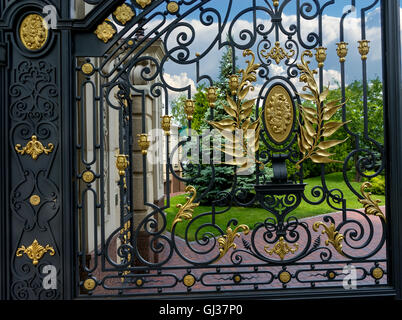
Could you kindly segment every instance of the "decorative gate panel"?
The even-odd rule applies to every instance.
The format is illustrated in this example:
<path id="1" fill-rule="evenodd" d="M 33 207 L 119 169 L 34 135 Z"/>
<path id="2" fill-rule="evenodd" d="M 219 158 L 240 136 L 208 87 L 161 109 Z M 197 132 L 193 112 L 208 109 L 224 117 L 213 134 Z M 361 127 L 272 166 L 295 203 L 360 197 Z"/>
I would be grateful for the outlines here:
<path id="1" fill-rule="evenodd" d="M 78 264 L 80 269 L 80 292 L 84 295 L 149 295 L 243 291 L 264 291 L 285 288 L 344 287 L 345 275 L 355 275 L 355 286 L 379 286 L 387 284 L 385 210 L 369 191 L 369 179 L 380 177 L 384 170 L 384 139 L 369 132 L 369 112 L 374 112 L 369 96 L 368 60 L 377 39 L 368 40 L 366 19 L 379 14 L 379 1 L 356 7 L 331 1 L 324 2 L 276 1 L 223 2 L 205 1 L 134 2 L 118 5 L 111 16 L 95 28 L 91 39 L 109 45 L 103 57 L 82 56 L 76 59 L 77 161 Z M 211 135 L 192 128 L 198 105 L 194 95 L 204 93 L 204 103 L 210 110 L 204 120 L 220 139 L 213 147 L 205 142 Z M 349 104 L 347 74 L 349 60 L 359 62 L 362 104 Z M 231 56 L 229 76 L 224 88 L 207 70 L 214 70 L 207 64 L 218 62 L 208 56 L 224 53 L 226 47 Z M 343 185 L 362 206 L 350 208 L 344 190 L 327 181 L 328 166 L 339 162 Z M 179 136 L 173 132 L 171 115 L 172 97 L 183 93 L 180 112 L 189 120 Z M 327 203 L 329 210 L 304 220 L 292 213 L 302 203 L 309 208 Z M 223 166 L 229 170 L 230 187 L 219 191 L 212 200 L 204 200 L 221 178 L 216 171 Z M 181 180 L 189 197 L 172 209 L 175 200 L 172 180 Z M 320 176 L 317 185 L 309 186 L 305 181 L 307 162 L 315 163 Z M 330 91 L 325 82 L 330 71 L 337 74 L 339 97 L 330 99 Z M 327 39 L 325 18 L 338 29 L 333 39 Z M 343 144 L 346 151 L 344 160 L 329 151 Z M 266 218 L 250 219 L 257 210 L 266 209 Z M 358 113 L 362 131 L 347 117 Z M 357 23 L 359 35 L 354 43 L 346 43 L 358 35 L 348 36 Z M 232 216 L 232 212 L 245 207 L 244 219 Z M 208 166 L 211 171 L 208 181 L 199 182 Z M 172 81 L 172 69 L 183 77 Z M 359 175 L 361 188 L 352 181 Z M 194 77 L 186 83 L 184 77 L 189 74 Z M 243 177 L 253 181 L 245 186 Z M 332 8 L 334 18 L 325 13 Z M 202 34 L 209 34 L 208 40 L 202 39 Z M 329 63 L 334 69 L 324 68 Z M 202 83 L 204 90 L 196 89 Z"/>
<path id="2" fill-rule="evenodd" d="M 0 76 L 10 84 L 4 97 L 5 141 L 12 152 L 0 160 L 9 166 L 3 195 L 9 196 L 1 223 L 8 236 L 0 250 L 9 259 L 2 266 L 8 273 L 1 280 L 11 286 L 3 295 L 15 299 L 114 297 L 195 297 L 296 295 L 300 292 L 333 294 L 378 293 L 394 295 L 400 281 L 396 266 L 400 255 L 391 249 L 399 244 L 397 193 L 391 190 L 400 171 L 389 160 L 399 159 L 388 142 L 398 127 L 391 102 L 401 103 L 398 95 L 391 98 L 392 81 L 401 78 L 391 74 L 389 25 L 383 20 L 395 6 L 376 1 L 308 0 L 142 0 L 120 1 L 83 0 L 66 3 L 52 1 L 58 17 L 56 28 L 50 28 L 40 4 L 1 1 L 0 7 L 3 11 L 0 27 L 0 63 L 9 67 L 0 69 Z M 49 265 L 57 269 L 57 284 L 50 289 L 42 287 Z"/>

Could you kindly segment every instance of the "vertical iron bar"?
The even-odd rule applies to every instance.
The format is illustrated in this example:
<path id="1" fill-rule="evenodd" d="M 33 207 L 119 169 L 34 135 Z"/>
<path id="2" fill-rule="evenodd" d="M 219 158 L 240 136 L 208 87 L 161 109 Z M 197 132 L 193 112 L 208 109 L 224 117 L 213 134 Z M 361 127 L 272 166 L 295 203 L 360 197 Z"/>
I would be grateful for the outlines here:
<path id="1" fill-rule="evenodd" d="M 388 1 L 383 0 L 381 3 L 381 15 L 383 47 L 382 49 L 383 59 L 384 107 L 385 116 L 384 123 L 386 135 L 385 144 L 386 148 L 385 163 L 387 163 L 386 172 L 387 177 L 386 182 L 386 210 L 387 214 L 389 237 L 387 249 L 390 260 L 388 261 L 389 269 L 389 280 L 396 290 L 396 298 L 402 300 L 402 232 L 402 205 L 401 201 L 402 187 L 401 183 L 402 179 L 402 170 L 400 163 L 402 156 L 402 111 L 401 96 L 402 92 L 401 79 L 401 54 L 400 31 L 400 0 Z"/>

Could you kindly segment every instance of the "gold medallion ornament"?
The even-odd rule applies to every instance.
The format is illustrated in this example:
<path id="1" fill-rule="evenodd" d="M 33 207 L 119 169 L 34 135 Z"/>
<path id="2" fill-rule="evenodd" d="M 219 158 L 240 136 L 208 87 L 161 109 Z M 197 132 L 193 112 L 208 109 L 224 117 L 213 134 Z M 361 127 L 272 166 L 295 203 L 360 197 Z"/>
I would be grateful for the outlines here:
<path id="1" fill-rule="evenodd" d="M 86 171 L 82 174 L 82 178 L 84 182 L 89 183 L 93 182 L 95 178 L 94 174 L 90 171 Z"/>
<path id="2" fill-rule="evenodd" d="M 184 275 L 183 282 L 186 287 L 191 287 L 195 284 L 196 280 L 194 276 L 191 274 L 187 274 L 185 277 Z"/>
<path id="3" fill-rule="evenodd" d="M 168 3 L 167 8 L 168 12 L 172 14 L 177 13 L 179 9 L 179 6 L 177 2 L 172 1 Z"/>
<path id="4" fill-rule="evenodd" d="M 31 205 L 36 206 L 38 206 L 40 204 L 41 200 L 40 196 L 36 195 L 33 195 L 31 196 L 29 202 L 30 200 Z"/>
<path id="5" fill-rule="evenodd" d="M 30 14 L 25 17 L 21 23 L 20 27 L 19 32 L 20 39 L 23 44 L 28 50 L 35 51 L 41 49 L 45 44 L 48 38 L 48 27 L 46 22 L 43 17 L 38 14 Z"/>
<path id="6" fill-rule="evenodd" d="M 384 273 L 383 269 L 379 267 L 377 267 L 372 269 L 371 274 L 374 279 L 379 280 L 383 277 Z"/>
<path id="7" fill-rule="evenodd" d="M 287 271 L 282 271 L 279 275 L 279 280 L 284 284 L 288 283 L 289 281 L 290 283 L 291 278 L 291 274 Z"/>
<path id="8" fill-rule="evenodd" d="M 135 15 L 135 14 L 131 7 L 124 3 L 115 10 L 114 15 L 117 21 L 124 25 L 132 19 Z"/>
<path id="9" fill-rule="evenodd" d="M 18 144 L 15 146 L 15 150 L 20 154 L 22 155 L 26 154 L 31 156 L 33 160 L 35 160 L 43 153 L 47 155 L 53 151 L 54 147 L 54 145 L 50 143 L 48 144 L 48 148 L 44 147 L 42 143 L 38 141 L 37 136 L 33 135 L 31 138 L 31 142 L 30 140 L 25 147 L 21 149 L 22 145 Z"/>
<path id="10" fill-rule="evenodd" d="M 31 245 L 26 248 L 24 245 L 17 249 L 16 256 L 21 258 L 23 254 L 27 254 L 28 258 L 32 260 L 33 265 L 37 265 L 38 264 L 40 259 L 44 256 L 44 254 L 48 252 L 52 257 L 55 253 L 55 251 L 52 246 L 47 245 L 44 247 L 38 243 L 39 242 L 35 239 Z"/>
<path id="11" fill-rule="evenodd" d="M 275 85 L 269 92 L 266 102 L 265 111 L 265 124 L 268 132 L 273 141 L 279 144 L 286 140 L 291 132 L 294 119 L 294 114 L 293 103 L 291 98 L 287 90 L 281 85 Z"/>
<path id="12" fill-rule="evenodd" d="M 90 63 L 86 63 L 81 66 L 81 68 L 82 72 L 87 75 L 88 75 L 92 74 L 94 70 L 94 66 Z"/>
<path id="13" fill-rule="evenodd" d="M 282 261 L 288 253 L 290 253 L 294 254 L 299 248 L 299 244 L 295 243 L 294 248 L 291 248 L 288 243 L 283 239 L 285 238 L 281 236 L 278 242 L 274 245 L 273 249 L 267 249 L 269 248 L 268 246 L 264 247 L 264 250 L 270 255 L 274 254 L 274 253 L 279 256 Z"/>
<path id="14" fill-rule="evenodd" d="M 99 25 L 94 33 L 98 36 L 97 37 L 105 43 L 106 43 L 111 39 L 112 39 L 116 32 L 117 32 L 113 26 L 109 23 L 105 21 L 103 23 Z"/>
<path id="15" fill-rule="evenodd" d="M 92 291 L 96 286 L 96 281 L 94 279 L 90 278 L 85 280 L 83 285 L 86 290 L 88 291 Z"/>
<path id="16" fill-rule="evenodd" d="M 142 10 L 143 9 L 150 4 L 151 4 L 152 0 L 136 0 L 137 4 L 141 6 Z"/>

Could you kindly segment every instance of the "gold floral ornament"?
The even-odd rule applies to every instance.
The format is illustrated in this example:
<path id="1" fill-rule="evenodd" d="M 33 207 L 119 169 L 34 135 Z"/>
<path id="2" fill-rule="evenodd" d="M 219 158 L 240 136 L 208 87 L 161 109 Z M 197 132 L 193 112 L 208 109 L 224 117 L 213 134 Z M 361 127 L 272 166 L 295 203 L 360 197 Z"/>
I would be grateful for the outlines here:
<path id="1" fill-rule="evenodd" d="M 321 68 L 324 66 L 324 63 L 326 59 L 326 52 L 327 48 L 321 46 L 317 48 L 315 48 L 316 52 L 315 56 L 318 63 L 318 67 Z"/>
<path id="2" fill-rule="evenodd" d="M 135 15 L 135 14 L 131 7 L 124 3 L 115 10 L 114 15 L 119 22 L 124 25 L 132 19 Z"/>
<path id="3" fill-rule="evenodd" d="M 322 234 L 327 234 L 328 238 L 325 242 L 326 245 L 332 244 L 336 251 L 342 255 L 344 255 L 341 242 L 344 240 L 344 236 L 336 230 L 335 225 L 334 223 L 331 223 L 329 227 L 322 222 L 318 221 L 313 224 L 313 229 L 316 233 L 321 225 L 322 226 L 323 226 Z"/>
<path id="4" fill-rule="evenodd" d="M 240 235 L 239 231 L 242 231 L 244 235 L 248 234 L 250 230 L 248 226 L 243 224 L 238 226 L 233 230 L 230 226 L 227 227 L 226 234 L 218 238 L 219 250 L 220 253 L 218 258 L 214 261 L 216 262 L 223 258 L 226 255 L 230 248 L 236 249 L 237 247 L 235 243 L 234 242 L 236 237 L 240 237 Z"/>
<path id="5" fill-rule="evenodd" d="M 386 218 L 379 206 L 380 201 L 382 200 L 373 200 L 371 197 L 371 192 L 366 192 L 365 189 L 369 189 L 373 186 L 368 182 L 364 182 L 361 186 L 360 190 L 364 198 L 365 199 L 358 199 L 359 202 L 363 204 L 365 211 L 366 215 L 373 215 L 377 216 L 381 218 L 386 222 Z"/>
<path id="6" fill-rule="evenodd" d="M 25 246 L 21 246 L 21 247 L 17 249 L 16 256 L 21 258 L 23 254 L 27 254 L 28 258 L 32 260 L 33 265 L 37 265 L 38 264 L 40 259 L 44 256 L 44 254 L 48 252 L 52 257 L 55 253 L 55 251 L 52 246 L 47 245 L 44 247 L 38 243 L 39 242 L 35 239 L 31 245 L 27 248 Z"/>
<path id="7" fill-rule="evenodd" d="M 171 126 L 171 122 L 172 116 L 166 115 L 162 116 L 161 117 L 161 123 L 162 129 L 163 129 L 166 136 L 169 136 L 170 134 Z"/>
<path id="8" fill-rule="evenodd" d="M 361 56 L 362 61 L 363 60 L 366 60 L 369 52 L 370 47 L 369 46 L 370 41 L 368 40 L 359 40 L 358 43 L 359 43 L 358 50 Z"/>
<path id="9" fill-rule="evenodd" d="M 337 53 L 340 62 L 344 62 L 346 61 L 346 57 L 348 52 L 348 48 L 347 47 L 348 43 L 344 42 L 341 42 L 337 43 Z"/>
<path id="10" fill-rule="evenodd" d="M 30 14 L 24 18 L 20 26 L 19 33 L 20 39 L 24 46 L 29 50 L 35 51 L 41 49 L 45 44 L 48 38 L 48 27 L 46 22 L 43 17 L 38 14 Z"/>
<path id="11" fill-rule="evenodd" d="M 214 108 L 215 107 L 215 103 L 217 99 L 217 88 L 215 87 L 210 87 L 208 88 L 207 89 L 207 99 L 209 103 L 210 108 Z"/>
<path id="12" fill-rule="evenodd" d="M 47 155 L 53 151 L 54 147 L 54 145 L 50 143 L 48 144 L 48 148 L 44 147 L 42 143 L 41 142 L 37 140 L 37 136 L 33 135 L 31 138 L 31 142 L 30 140 L 25 147 L 21 149 L 22 145 L 18 144 L 15 146 L 15 150 L 20 154 L 22 155 L 26 154 L 31 156 L 33 160 L 35 160 L 43 153 Z"/>
<path id="13" fill-rule="evenodd" d="M 278 65 L 283 59 L 287 58 L 288 59 L 292 58 L 295 54 L 295 50 L 289 50 L 290 53 L 285 52 L 285 50 L 280 46 L 280 42 L 276 41 L 274 47 L 267 53 L 265 49 L 261 50 L 261 54 L 265 59 L 272 58 Z"/>
<path id="14" fill-rule="evenodd" d="M 227 105 L 224 105 L 224 110 L 230 117 L 217 122 L 215 121 L 207 121 L 211 126 L 220 131 L 221 135 L 231 144 L 232 148 L 225 148 L 222 146 L 221 151 L 234 158 L 224 164 L 239 166 L 242 170 L 246 170 L 255 164 L 255 153 L 259 150 L 260 121 L 260 116 L 256 121 L 252 122 L 250 118 L 256 99 L 244 100 L 250 90 L 254 90 L 252 83 L 256 81 L 256 71 L 260 65 L 255 63 L 255 57 L 252 51 L 247 49 L 243 53 L 243 57 L 251 56 L 251 60 L 245 61 L 248 65 L 245 70 L 240 70 L 241 76 L 241 80 L 239 85 L 235 87 L 237 76 L 231 76 L 229 82 L 232 93 L 236 97 L 227 96 Z M 243 133 L 237 136 L 241 136 L 241 139 L 235 136 L 239 132 Z"/>
<path id="15" fill-rule="evenodd" d="M 97 37 L 105 43 L 106 43 L 111 39 L 112 39 L 116 32 L 117 32 L 113 26 L 111 24 L 106 21 L 103 22 L 103 23 L 99 25 L 94 33 L 98 36 Z"/>
<path id="16" fill-rule="evenodd" d="M 299 94 L 300 98 L 313 102 L 316 107 L 299 106 L 301 116 L 303 121 L 303 125 L 299 122 L 300 132 L 298 136 L 298 143 L 299 149 L 303 156 L 301 160 L 296 163 L 296 168 L 300 170 L 300 164 L 310 158 L 314 163 L 318 163 L 322 164 L 336 162 L 342 162 L 330 158 L 333 154 L 326 150 L 330 148 L 346 141 L 348 139 L 342 140 L 323 140 L 323 138 L 327 138 L 334 134 L 337 130 L 350 121 L 345 122 L 329 121 L 332 117 L 345 103 L 341 103 L 340 99 L 324 103 L 329 92 L 328 88 L 321 93 L 320 92 L 314 76 L 318 72 L 310 69 L 308 65 L 311 62 L 303 60 L 306 55 L 312 58 L 312 54 L 310 50 L 306 50 L 302 55 L 301 60 L 303 64 L 296 65 L 301 72 L 300 81 L 306 83 L 302 91 L 310 90 L 311 94 Z"/>
<path id="17" fill-rule="evenodd" d="M 188 99 L 186 100 L 185 101 L 184 110 L 187 116 L 187 120 L 191 121 L 192 119 L 193 121 L 193 117 L 195 110 L 195 104 L 194 100 Z"/>
<path id="18" fill-rule="evenodd" d="M 152 0 L 136 0 L 137 4 L 141 6 L 142 10 L 143 9 L 150 4 L 151 4 Z"/>
<path id="19" fill-rule="evenodd" d="M 125 175 L 125 171 L 128 167 L 129 166 L 128 155 L 122 154 L 120 154 L 116 156 L 116 167 L 118 170 L 120 176 L 124 176 Z"/>
<path id="20" fill-rule="evenodd" d="M 279 256 L 282 261 L 288 253 L 290 253 L 294 254 L 299 248 L 299 247 L 298 243 L 295 243 L 294 248 L 291 248 L 288 243 L 283 239 L 285 238 L 281 236 L 278 241 L 271 250 L 270 248 L 269 250 L 269 246 L 265 246 L 264 249 L 269 255 L 275 254 Z"/>
<path id="21" fill-rule="evenodd" d="M 174 219 L 172 225 L 172 230 L 178 222 L 182 222 L 184 220 L 191 220 L 195 208 L 199 206 L 199 203 L 193 203 L 195 199 L 197 194 L 196 189 L 192 186 L 190 185 L 185 188 L 186 193 L 192 193 L 191 197 L 186 197 L 186 202 L 184 205 L 180 204 L 175 205 L 179 210 Z"/>
<path id="22" fill-rule="evenodd" d="M 146 134 L 137 134 L 137 136 L 139 139 L 137 141 L 142 153 L 143 156 L 147 155 L 147 151 L 150 146 L 150 141 L 148 139 L 148 135 Z"/>

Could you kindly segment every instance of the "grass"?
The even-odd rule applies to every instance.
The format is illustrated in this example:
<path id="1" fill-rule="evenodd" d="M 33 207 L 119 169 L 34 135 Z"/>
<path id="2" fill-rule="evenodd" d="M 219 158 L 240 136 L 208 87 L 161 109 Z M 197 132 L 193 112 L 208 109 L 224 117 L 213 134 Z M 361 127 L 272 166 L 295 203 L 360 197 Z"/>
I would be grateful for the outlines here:
<path id="1" fill-rule="evenodd" d="M 239 207 L 232 207 L 230 210 L 222 214 L 216 214 L 215 224 L 225 231 L 228 223 L 232 219 L 236 219 L 239 224 L 244 224 L 248 225 L 250 229 L 253 229 L 256 223 L 261 222 L 274 215 L 261 208 Z M 346 201 L 347 208 L 354 209 L 362 208 L 362 204 L 357 199 L 356 195 L 349 189 L 344 181 L 342 173 L 339 172 L 326 175 L 326 182 L 329 190 L 333 189 L 337 189 L 341 190 Z M 318 205 L 312 205 L 302 201 L 298 208 L 288 215 L 293 216 L 299 219 L 329 213 L 336 211 L 328 205 L 326 201 Z M 194 222 L 189 229 L 188 234 L 188 240 L 193 241 L 195 237 L 195 233 L 198 227 L 207 223 L 211 223 L 211 214 L 195 219 L 200 214 L 211 211 L 211 207 L 207 206 L 200 206 L 194 209 L 193 220 Z M 171 198 L 170 208 L 166 209 L 168 226 L 166 230 L 171 231 L 171 225 L 178 211 L 176 204 L 184 204 L 188 195 L 182 194 Z M 305 194 L 310 201 L 317 201 L 318 198 L 314 198 L 311 194 L 311 191 L 314 186 L 321 186 L 321 177 L 315 177 L 304 180 L 306 184 Z M 177 224 L 175 234 L 183 238 L 185 234 L 187 226 L 190 223 L 186 220 Z M 217 229 L 210 226 L 206 226 L 201 229 L 198 238 L 200 239 L 205 232 L 210 232 L 214 235 L 221 235 Z M 385 204 L 385 196 L 381 195 L 376 195 L 372 198 L 381 200 L 380 206 Z M 352 186 L 359 192 L 361 183 L 355 182 L 351 182 Z M 226 208 L 217 207 L 215 211 L 220 211 Z M 335 207 L 342 207 L 336 204 Z"/>

